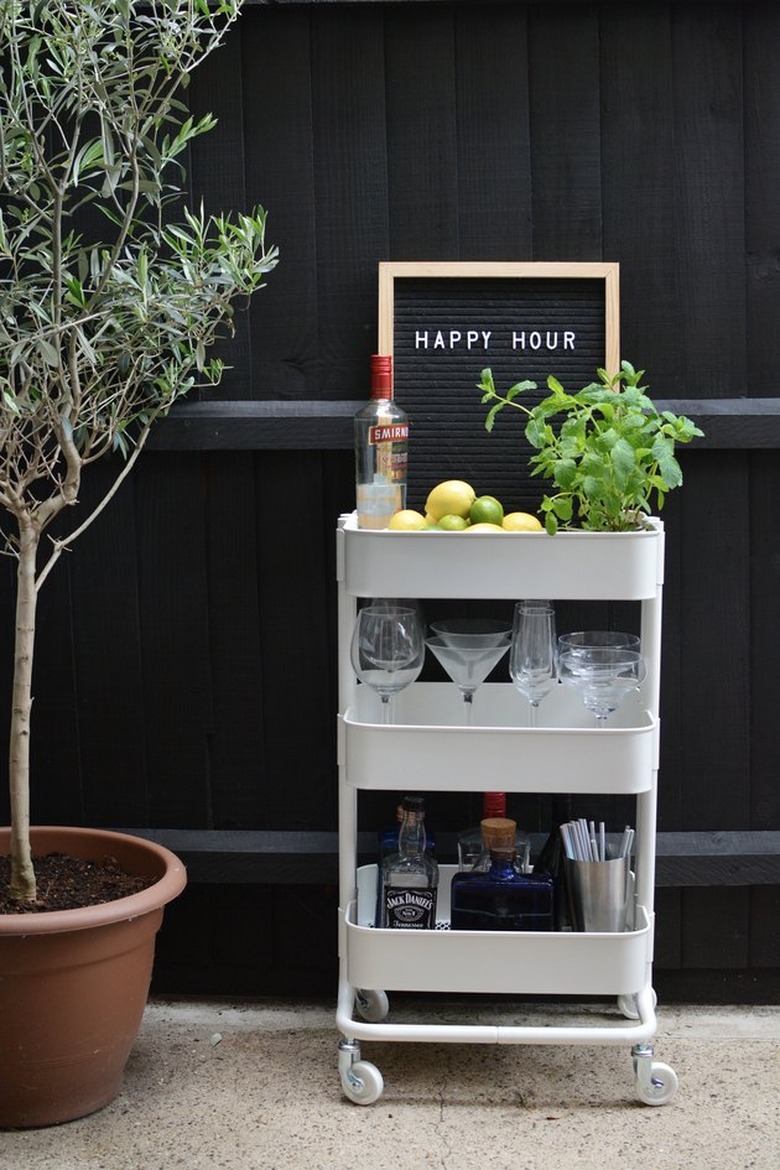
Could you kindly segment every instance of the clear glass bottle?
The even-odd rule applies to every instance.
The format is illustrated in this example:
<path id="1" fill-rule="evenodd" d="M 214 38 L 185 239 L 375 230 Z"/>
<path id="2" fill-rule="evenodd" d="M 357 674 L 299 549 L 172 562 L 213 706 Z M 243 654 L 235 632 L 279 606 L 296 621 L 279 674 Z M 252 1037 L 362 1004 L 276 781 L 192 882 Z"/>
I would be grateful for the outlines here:
<path id="1" fill-rule="evenodd" d="M 426 850 L 423 797 L 406 795 L 403 799 L 403 817 L 398 836 L 398 850 L 384 858 L 381 875 L 382 908 L 381 927 L 389 929 L 435 929 L 438 881 L 439 875 L 437 862 Z"/>
<path id="2" fill-rule="evenodd" d="M 392 356 L 374 354 L 371 359 L 371 399 L 354 417 L 354 430 L 357 517 L 359 528 L 382 529 L 387 527 L 393 514 L 406 507 L 406 490 L 409 424 L 407 414 L 393 401 Z"/>
<path id="3" fill-rule="evenodd" d="M 453 875 L 451 887 L 451 928 L 455 930 L 524 931 L 548 931 L 553 929 L 554 882 L 548 875 L 518 874 L 515 857 L 516 822 L 508 818 L 486 818 L 482 823 L 483 835 L 490 851 L 491 863 L 488 871 L 459 872 Z"/>
<path id="4" fill-rule="evenodd" d="M 506 794 L 502 792 L 484 792 L 483 797 L 482 820 L 480 824 L 458 834 L 458 858 L 459 870 L 463 872 L 486 872 L 490 867 L 490 853 L 484 838 L 482 824 L 485 819 L 506 818 Z M 520 872 L 528 872 L 530 867 L 530 840 L 526 835 L 518 831 L 515 838 L 516 869 Z"/>

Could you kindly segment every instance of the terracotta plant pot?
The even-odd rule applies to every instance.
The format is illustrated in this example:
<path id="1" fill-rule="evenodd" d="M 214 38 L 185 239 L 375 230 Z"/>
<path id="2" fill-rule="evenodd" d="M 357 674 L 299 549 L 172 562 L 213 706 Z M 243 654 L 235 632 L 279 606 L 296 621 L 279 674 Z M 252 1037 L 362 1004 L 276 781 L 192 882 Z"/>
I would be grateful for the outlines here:
<path id="1" fill-rule="evenodd" d="M 168 849 L 139 838 L 102 830 L 40 827 L 31 830 L 35 855 L 57 852 L 92 860 L 111 855 L 130 873 L 158 878 L 152 886 L 137 894 L 85 909 L 0 917 L 0 1127 L 35 1127 L 59 1123 L 92 1113 L 109 1103 L 120 1090 L 124 1069 L 143 1015 L 151 978 L 156 933 L 161 925 L 164 905 L 179 895 L 187 882 L 183 864 Z M 10 830 L 0 828 L 0 854 L 9 854 Z"/>

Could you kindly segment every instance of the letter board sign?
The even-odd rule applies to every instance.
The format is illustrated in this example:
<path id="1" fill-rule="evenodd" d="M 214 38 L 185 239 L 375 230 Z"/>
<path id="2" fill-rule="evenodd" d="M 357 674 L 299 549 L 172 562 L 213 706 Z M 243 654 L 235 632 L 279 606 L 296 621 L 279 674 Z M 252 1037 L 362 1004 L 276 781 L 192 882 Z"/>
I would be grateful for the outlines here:
<path id="1" fill-rule="evenodd" d="M 379 266 L 379 309 L 378 352 L 393 355 L 395 398 L 410 417 L 408 506 L 422 510 L 427 493 L 437 483 L 450 478 L 466 479 L 479 494 L 495 494 L 509 510 L 536 511 L 545 489 L 541 480 L 529 478 L 527 463 L 531 451 L 524 437 L 525 420 L 520 411 L 505 409 L 490 435 L 483 429 L 486 410 L 477 387 L 483 369 L 490 366 L 499 392 L 522 380 L 536 381 L 540 390 L 521 399 L 532 406 L 546 394 L 546 378 L 553 373 L 572 392 L 594 380 L 599 366 L 614 372 L 619 368 L 619 267 L 617 263 L 459 262 L 381 262 Z"/>

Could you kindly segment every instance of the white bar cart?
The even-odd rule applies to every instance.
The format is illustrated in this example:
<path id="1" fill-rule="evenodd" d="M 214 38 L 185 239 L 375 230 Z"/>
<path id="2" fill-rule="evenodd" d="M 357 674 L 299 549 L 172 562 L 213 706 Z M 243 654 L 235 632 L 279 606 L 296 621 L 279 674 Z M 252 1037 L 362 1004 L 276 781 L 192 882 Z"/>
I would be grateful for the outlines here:
<path id="1" fill-rule="evenodd" d="M 340 1078 L 345 1095 L 358 1104 L 371 1104 L 381 1097 L 384 1082 L 377 1066 L 361 1058 L 360 1041 L 613 1045 L 631 1046 L 637 1097 L 648 1105 L 664 1105 L 674 1096 L 678 1081 L 672 1068 L 654 1061 L 655 997 L 652 986 L 653 911 L 659 726 L 658 716 L 664 535 L 659 521 L 637 533 L 521 533 L 375 532 L 358 529 L 355 514 L 340 517 L 337 532 L 339 703 L 338 731 L 340 872 L 338 1029 Z M 626 794 L 636 798 L 636 824 L 633 929 L 618 933 L 448 931 L 449 879 L 455 867 L 441 866 L 437 915 L 442 929 L 409 932 L 374 928 L 377 867 L 357 865 L 358 794 L 361 790 L 414 791 L 492 791 Z M 604 728 L 594 729 L 579 698 L 560 685 L 543 702 L 539 727 L 524 725 L 524 706 L 511 682 L 482 685 L 472 725 L 463 726 L 456 688 L 450 683 L 415 682 L 396 697 L 395 720 L 391 726 L 381 724 L 378 697 L 354 678 L 349 650 L 359 597 L 431 598 L 632 600 L 640 602 L 646 678 L 638 692 L 626 700 Z M 389 1018 L 388 991 L 548 996 L 616 997 L 615 1017 L 594 1025 L 393 1023 Z"/>

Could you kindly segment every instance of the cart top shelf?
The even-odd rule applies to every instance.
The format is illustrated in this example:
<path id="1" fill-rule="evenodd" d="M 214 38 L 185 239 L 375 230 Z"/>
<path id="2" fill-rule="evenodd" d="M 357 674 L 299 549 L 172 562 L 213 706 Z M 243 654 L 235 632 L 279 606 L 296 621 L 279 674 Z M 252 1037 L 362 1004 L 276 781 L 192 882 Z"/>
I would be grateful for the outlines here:
<path id="1" fill-rule="evenodd" d="M 652 517 L 646 530 L 627 533 L 568 531 L 551 536 L 544 533 L 475 533 L 432 531 L 374 531 L 358 529 L 355 512 L 339 518 L 337 574 L 347 593 L 357 597 L 463 598 L 512 599 L 523 597 L 593 600 L 643 600 L 655 598 L 663 581 L 664 532 L 662 522 Z"/>

